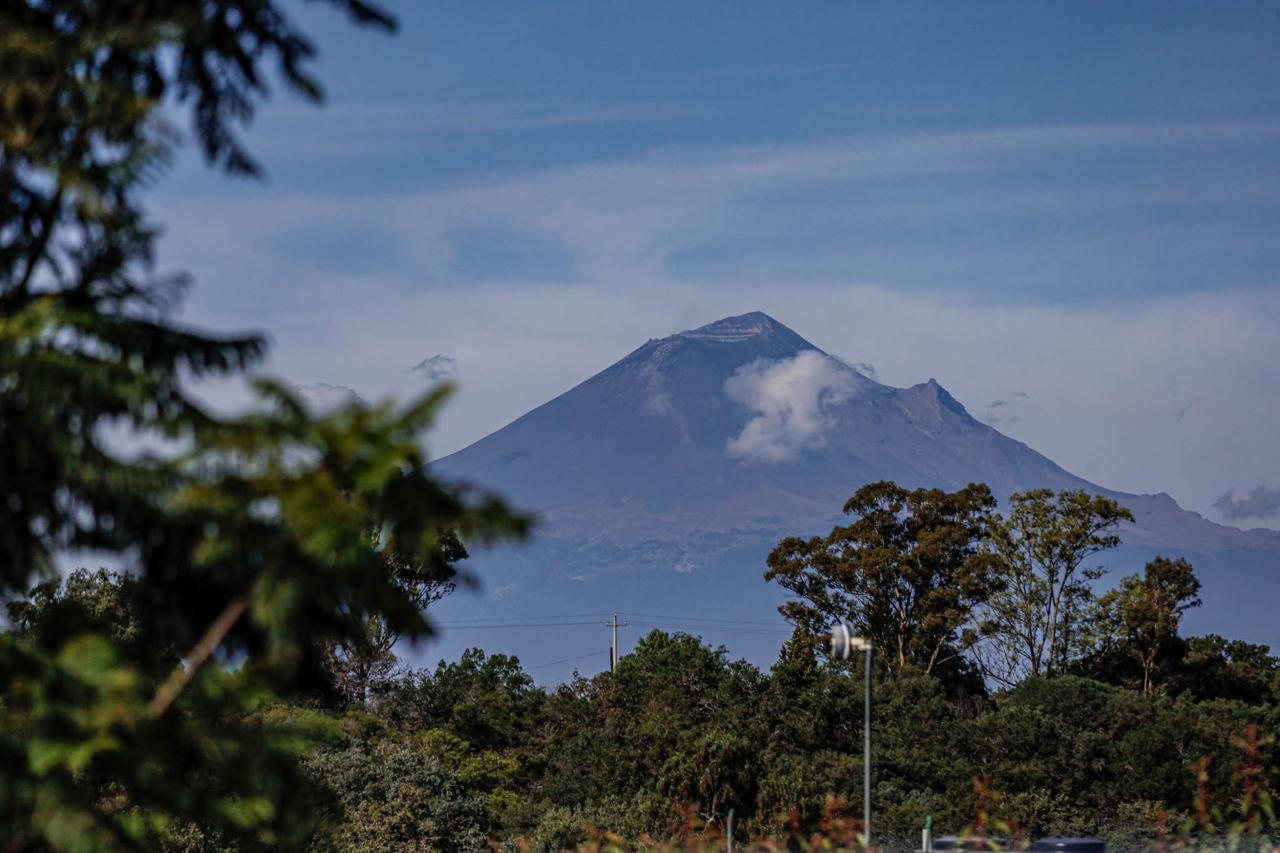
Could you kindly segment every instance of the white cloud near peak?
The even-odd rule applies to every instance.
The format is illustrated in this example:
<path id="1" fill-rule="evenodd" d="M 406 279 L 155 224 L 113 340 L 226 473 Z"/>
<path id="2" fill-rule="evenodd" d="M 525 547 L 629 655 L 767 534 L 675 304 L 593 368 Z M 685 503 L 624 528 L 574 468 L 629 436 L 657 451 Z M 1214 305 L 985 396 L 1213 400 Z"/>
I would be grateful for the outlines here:
<path id="1" fill-rule="evenodd" d="M 779 361 L 759 359 L 741 367 L 726 381 L 724 391 L 730 399 L 744 406 L 754 414 L 738 435 L 728 441 L 726 452 L 729 456 L 758 461 L 777 463 L 793 459 L 803 450 L 821 448 L 826 444 L 826 434 L 832 423 L 831 410 L 851 397 L 857 391 L 851 372 L 841 364 L 817 351 L 809 350 Z"/>

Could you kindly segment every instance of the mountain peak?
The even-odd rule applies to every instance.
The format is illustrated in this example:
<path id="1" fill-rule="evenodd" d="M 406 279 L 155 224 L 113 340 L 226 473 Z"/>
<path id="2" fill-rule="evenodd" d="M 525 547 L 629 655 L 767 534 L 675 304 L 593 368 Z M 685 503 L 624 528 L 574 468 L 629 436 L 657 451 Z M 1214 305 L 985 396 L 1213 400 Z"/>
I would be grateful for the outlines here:
<path id="1" fill-rule="evenodd" d="M 754 311 L 740 315 L 727 317 L 694 329 L 680 332 L 673 337 L 716 343 L 738 344 L 755 340 L 772 340 L 795 350 L 818 349 L 789 328 L 763 312 Z"/>
<path id="2" fill-rule="evenodd" d="M 906 389 L 906 393 L 912 394 L 922 397 L 935 405 L 947 408 L 959 414 L 968 414 L 964 406 L 932 377 L 925 382 Z"/>
<path id="3" fill-rule="evenodd" d="M 758 311 L 754 311 L 745 314 L 723 318 L 695 329 L 678 332 L 679 337 L 725 342 L 739 342 L 754 337 L 764 336 L 779 331 L 794 333 L 765 313 Z"/>

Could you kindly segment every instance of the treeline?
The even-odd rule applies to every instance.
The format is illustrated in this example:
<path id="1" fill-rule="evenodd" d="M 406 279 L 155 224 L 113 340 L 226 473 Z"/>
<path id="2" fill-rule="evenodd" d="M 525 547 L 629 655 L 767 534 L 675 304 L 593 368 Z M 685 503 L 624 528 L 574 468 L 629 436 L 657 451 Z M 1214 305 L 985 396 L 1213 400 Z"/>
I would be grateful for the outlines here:
<path id="1" fill-rule="evenodd" d="M 968 692 L 981 692 L 985 685 L 1012 687 L 1027 678 L 1072 673 L 1098 677 L 1153 692 L 1164 686 L 1188 650 L 1177 634 L 1182 614 L 1199 604 L 1199 581 L 1187 560 L 1158 557 L 1100 596 L 1095 589 L 1105 572 L 1092 558 L 1120 544 L 1117 528 L 1134 516 L 1115 500 L 1081 491 L 1030 490 L 1010 496 L 1008 513 L 1000 513 L 989 487 L 977 483 L 952 493 L 937 488 L 909 490 L 887 481 L 861 487 L 843 507 L 850 520 L 824 536 L 785 539 L 769 554 L 766 576 L 794 596 L 780 610 L 796 627 L 795 643 L 811 642 L 842 621 L 873 642 L 882 663 L 893 669 L 918 668 Z"/>
<path id="2" fill-rule="evenodd" d="M 978 831 L 1017 838 L 1057 833 L 1097 835 L 1136 849 L 1177 838 L 1223 842 L 1233 835 L 1260 849 L 1280 838 L 1271 799 L 1280 724 L 1280 662 L 1267 647 L 1215 636 L 1182 637 L 1180 615 L 1195 603 L 1199 583 L 1187 562 L 1160 558 L 1098 593 L 1089 556 L 1112 546 L 1126 511 L 1104 497 L 1037 491 L 1015 496 L 1002 516 L 983 485 L 951 493 L 878 483 L 860 489 L 846 506 L 851 521 L 823 537 L 784 540 L 770 556 L 767 577 L 794 593 L 783 610 L 797 628 L 767 672 L 692 637 L 654 631 L 620 660 L 617 670 L 550 689 L 536 686 L 514 658 L 473 650 L 432 670 L 405 670 L 393 655 L 394 634 L 382 619 L 368 618 L 362 639 L 327 646 L 323 684 L 248 714 L 255 723 L 308 734 L 295 754 L 302 770 L 292 795 L 311 815 L 304 846 L 318 850 L 477 850 L 491 844 L 513 849 L 559 850 L 580 845 L 719 844 L 733 822 L 738 841 L 856 840 L 862 793 L 863 663 L 828 660 L 823 635 L 835 621 L 847 621 L 874 642 L 874 805 L 877 840 L 891 847 L 911 845 L 928 815 L 942 833 Z M 76 626 L 128 642 L 142 635 L 136 616 L 140 584 L 110 574 L 80 572 L 11 608 L 17 632 L 41 636 Z M 409 598 L 425 606 L 449 592 L 455 564 L 467 554 L 455 537 L 445 537 L 429 572 L 385 552 L 384 569 Z M 169 827 L 164 845 L 183 850 L 236 849 L 222 832 L 196 820 Z M 177 661 L 177 650 L 152 650 L 157 678 Z"/>
<path id="3" fill-rule="evenodd" d="M 471 651 L 462 660 L 397 680 L 379 701 L 340 714 L 345 733 L 307 760 L 336 796 L 330 831 L 342 846 L 373 850 L 406 849 L 422 840 L 454 850 L 490 836 L 512 848 L 558 850 L 610 839 L 631 847 L 651 841 L 692 845 L 723 838 L 732 814 L 739 841 L 805 839 L 840 821 L 856 832 L 861 800 L 862 679 L 807 655 L 785 655 L 766 673 L 686 635 L 654 631 L 621 660 L 616 671 L 548 690 L 535 687 L 514 659 Z M 1264 796 L 1275 762 L 1277 661 L 1253 648 L 1262 666 L 1233 659 L 1221 640 L 1199 640 L 1194 669 L 1214 676 L 1200 682 L 1188 673 L 1187 690 L 1155 695 L 1078 676 L 1034 677 L 994 696 L 949 695 L 942 681 L 913 668 L 875 673 L 873 799 L 878 840 L 892 847 L 910 844 L 930 814 L 940 830 L 1034 836 L 1052 833 L 1102 835 L 1116 844 L 1146 848 L 1164 834 L 1220 837 L 1229 826 L 1255 833 L 1257 842 L 1276 830 Z"/>

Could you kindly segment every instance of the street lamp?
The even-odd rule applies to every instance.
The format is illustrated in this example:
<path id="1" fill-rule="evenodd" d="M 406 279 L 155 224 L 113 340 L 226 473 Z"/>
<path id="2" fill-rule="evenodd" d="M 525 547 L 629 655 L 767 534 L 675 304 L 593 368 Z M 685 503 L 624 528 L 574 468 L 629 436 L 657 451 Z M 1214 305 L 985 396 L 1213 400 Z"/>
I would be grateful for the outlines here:
<path id="1" fill-rule="evenodd" d="M 833 629 L 830 635 L 830 653 L 832 658 L 839 660 L 849 660 L 855 651 L 865 651 L 864 742 L 864 829 L 865 846 L 869 849 L 871 844 L 871 710 L 872 688 L 872 644 L 870 639 L 854 636 L 846 623 L 839 623 Z"/>

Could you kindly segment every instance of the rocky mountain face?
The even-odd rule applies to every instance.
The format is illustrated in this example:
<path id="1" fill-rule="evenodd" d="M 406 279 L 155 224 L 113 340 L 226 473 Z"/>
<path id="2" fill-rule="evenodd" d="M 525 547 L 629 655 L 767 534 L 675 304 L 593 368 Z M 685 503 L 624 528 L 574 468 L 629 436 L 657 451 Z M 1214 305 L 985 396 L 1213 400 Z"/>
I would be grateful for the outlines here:
<path id="1" fill-rule="evenodd" d="M 481 596 L 457 595 L 438 609 L 446 633 L 430 654 L 450 656 L 471 644 L 516 653 L 529 665 L 608 647 L 603 626 L 514 627 L 516 622 L 564 621 L 566 614 L 632 613 L 631 637 L 657 624 L 701 634 L 760 664 L 769 664 L 786 632 L 775 612 L 781 594 L 762 580 L 765 554 L 782 536 L 828 531 L 847 497 L 864 483 L 887 478 L 905 486 L 959 487 L 985 481 L 1000 499 L 1025 488 L 1083 489 L 1117 498 L 1134 512 L 1137 522 L 1121 531 L 1126 545 L 1108 558 L 1118 571 L 1135 572 L 1152 554 L 1185 555 L 1196 565 L 1205 586 L 1205 606 L 1191 618 L 1192 628 L 1273 642 L 1271 604 L 1280 588 L 1280 532 L 1235 530 L 1181 509 L 1169 496 L 1121 494 L 1078 478 L 1027 446 L 980 422 L 933 379 L 907 389 L 884 386 L 825 353 L 764 313 L 750 313 L 651 341 L 588 380 L 434 466 L 444 476 L 475 482 L 539 513 L 542 521 L 531 544 L 476 556 L 472 567 L 485 584 Z M 534 673 L 550 681 L 565 676 L 574 666 L 572 661 Z M 587 657 L 579 665 L 586 674 L 608 663 Z M 486 633 L 485 624 L 508 628 Z"/>

